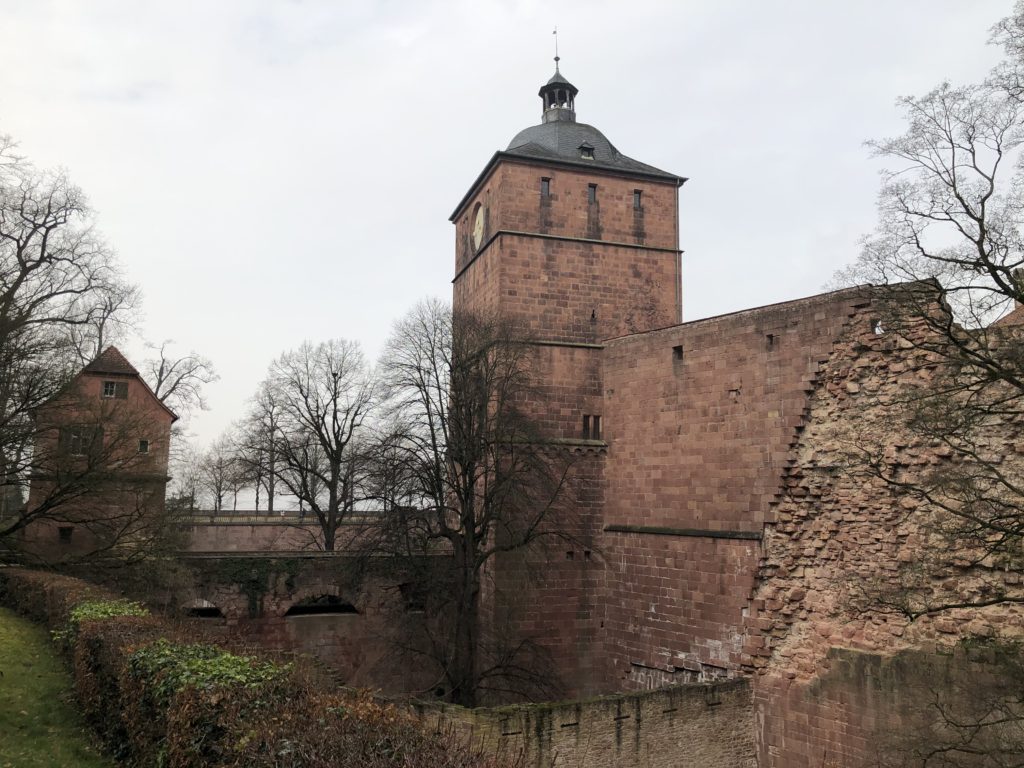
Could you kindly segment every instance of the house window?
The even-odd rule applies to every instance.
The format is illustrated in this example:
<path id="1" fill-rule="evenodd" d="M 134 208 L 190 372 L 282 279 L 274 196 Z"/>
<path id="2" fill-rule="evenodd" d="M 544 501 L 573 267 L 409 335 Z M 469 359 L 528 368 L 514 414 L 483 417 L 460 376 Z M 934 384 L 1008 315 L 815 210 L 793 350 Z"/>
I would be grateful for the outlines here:
<path id="1" fill-rule="evenodd" d="M 102 428 L 86 426 L 62 427 L 59 438 L 61 449 L 71 456 L 84 456 L 96 453 L 103 446 L 103 432 Z"/>
<path id="2" fill-rule="evenodd" d="M 634 210 L 641 210 L 642 206 L 642 190 L 634 190 L 633 195 L 633 206 Z"/>
<path id="3" fill-rule="evenodd" d="M 69 455 L 77 456 L 83 456 L 87 454 L 91 443 L 92 433 L 88 428 L 80 427 L 73 427 L 66 430 L 66 442 Z"/>
<path id="4" fill-rule="evenodd" d="M 596 203 L 597 197 L 597 184 L 589 184 L 588 187 L 588 203 L 592 204 Z"/>
<path id="5" fill-rule="evenodd" d="M 541 178 L 541 196 L 546 197 L 550 196 L 550 178 Z"/>
<path id="6" fill-rule="evenodd" d="M 147 439 L 140 439 L 138 445 L 138 454 L 148 454 L 150 450 L 150 441 Z"/>
<path id="7" fill-rule="evenodd" d="M 128 386 L 127 382 L 109 381 L 103 381 L 102 397 L 109 399 L 115 398 L 118 399 L 127 399 Z"/>

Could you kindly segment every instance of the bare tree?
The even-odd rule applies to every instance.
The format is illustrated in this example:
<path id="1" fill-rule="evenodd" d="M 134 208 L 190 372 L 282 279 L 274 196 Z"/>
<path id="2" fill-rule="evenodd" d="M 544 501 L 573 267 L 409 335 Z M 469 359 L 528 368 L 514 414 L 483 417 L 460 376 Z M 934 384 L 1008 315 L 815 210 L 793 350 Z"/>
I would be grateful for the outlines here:
<path id="1" fill-rule="evenodd" d="M 362 437 L 366 429 L 366 422 L 377 400 L 376 387 L 358 345 L 344 340 L 333 340 L 314 345 L 307 342 L 295 350 L 285 353 L 271 365 L 265 388 L 279 413 L 275 418 L 276 437 L 273 441 L 278 480 L 298 499 L 302 509 L 308 509 L 318 522 L 323 537 L 322 546 L 327 552 L 335 549 L 340 526 L 363 502 L 362 486 L 365 482 L 365 461 Z"/>
<path id="2" fill-rule="evenodd" d="M 61 173 L 41 172 L 17 154 L 11 138 L 0 135 L 0 484 L 0 496 L 5 500 L 0 533 L 0 544 L 10 542 L 10 537 L 30 522 L 18 500 L 25 498 L 31 477 L 50 459 L 36 451 L 40 428 L 33 415 L 61 392 L 78 370 L 82 354 L 88 354 L 96 340 L 95 329 L 108 329 L 124 317 L 125 297 L 135 292 L 122 281 L 113 254 L 93 227 L 93 216 L 81 191 Z M 54 494 L 51 504 L 32 513 L 34 519 L 53 513 L 62 494 Z M 83 478 L 77 478 L 74 485 L 81 488 Z"/>
<path id="3" fill-rule="evenodd" d="M 421 304 L 395 326 L 381 365 L 388 391 L 393 434 L 384 441 L 384 458 L 396 465 L 387 476 L 387 501 L 395 506 L 385 510 L 382 544 L 390 555 L 416 563 L 440 553 L 451 554 L 451 568 L 442 577 L 446 589 L 411 585 L 410 590 L 451 597 L 442 621 L 422 627 L 431 639 L 418 649 L 439 665 L 453 701 L 472 707 L 487 690 L 529 696 L 542 682 L 522 656 L 530 645 L 521 638 L 493 637 L 483 630 L 481 599 L 487 566 L 498 554 L 518 551 L 548 539 L 571 538 L 570 459 L 564 452 L 549 450 L 523 408 L 532 391 L 533 348 L 517 328 L 499 319 L 455 314 L 444 304 L 429 302 Z"/>
<path id="4" fill-rule="evenodd" d="M 226 435 L 221 435 L 203 455 L 201 467 L 202 485 L 209 494 L 213 501 L 213 512 L 219 512 L 223 510 L 225 496 L 230 493 L 237 483 L 237 479 L 239 475 L 237 458 L 233 450 L 234 446 Z"/>
<path id="5" fill-rule="evenodd" d="M 1016 437 L 1024 423 L 1024 238 L 1024 166 L 1020 165 L 1024 130 L 1024 3 L 1018 3 L 1013 15 L 996 26 L 992 37 L 1008 55 L 982 82 L 963 85 L 943 83 L 925 95 L 899 99 L 907 128 L 901 135 L 868 143 L 888 167 L 882 174 L 878 225 L 855 265 L 840 276 L 845 284 L 869 283 L 879 349 L 888 349 L 901 386 L 889 381 L 873 397 L 862 394 L 866 417 L 846 436 L 844 471 L 890 493 L 900 534 L 918 542 L 913 556 L 851 590 L 853 607 L 872 614 L 893 612 L 913 622 L 925 616 L 981 617 L 1024 602 L 1024 590 L 1017 575 L 1024 566 L 1024 469 Z M 1021 690 L 999 681 L 1020 675 L 1020 648 L 1010 647 L 1001 657 L 1002 671 L 957 688 L 941 684 L 920 714 L 922 726 L 901 730 L 891 752 L 900 765 L 1021 765 Z"/>
<path id="6" fill-rule="evenodd" d="M 277 451 L 277 441 L 281 416 L 281 410 L 275 390 L 267 382 L 263 382 L 253 400 L 248 414 L 236 430 L 236 454 L 255 491 L 255 509 L 260 510 L 260 495 L 263 490 L 266 495 L 268 516 L 275 512 L 276 484 L 280 464 Z"/>
<path id="7" fill-rule="evenodd" d="M 1016 74 L 1024 67 L 1021 55 L 1024 4 L 1018 4 L 1016 14 L 996 27 L 995 39 L 1004 45 L 1009 58 L 981 83 L 954 87 L 946 82 L 924 96 L 899 99 L 908 124 L 904 135 L 869 143 L 877 155 L 894 165 L 883 173 L 877 232 L 867 240 L 859 262 L 841 277 L 847 282 L 875 284 L 876 332 L 890 337 L 905 363 L 918 372 L 917 382 L 886 404 L 909 440 L 935 448 L 943 460 L 912 472 L 885 447 L 892 434 L 877 435 L 850 447 L 851 468 L 886 483 L 895 495 L 917 501 L 908 523 L 921 527 L 930 540 L 919 562 L 905 563 L 897 591 L 883 597 L 887 607 L 913 618 L 958 607 L 979 607 L 1024 601 L 1024 591 L 1001 577 L 1006 570 L 1024 567 L 1020 543 L 1024 538 L 1024 473 L 1015 458 L 1012 435 L 1024 421 L 1024 309 L 1024 272 L 1024 168 L 1020 163 L 1024 126 L 1024 103 Z M 970 565 L 970 575 L 986 585 L 967 598 L 954 583 L 941 590 L 928 574 L 954 565 Z"/>
<path id="8" fill-rule="evenodd" d="M 150 345 L 157 353 L 157 357 L 146 361 L 144 376 L 158 398 L 181 416 L 186 416 L 195 409 L 205 410 L 207 405 L 202 392 L 203 386 L 219 380 L 211 361 L 193 351 L 181 356 L 174 355 L 170 352 L 171 340 L 166 340 L 159 345 Z"/>
<path id="9" fill-rule="evenodd" d="M 194 513 L 201 503 L 202 483 L 202 453 L 191 441 L 180 439 L 173 442 L 169 470 L 171 476 L 170 491 L 167 502 L 168 508 L 181 513 Z"/>

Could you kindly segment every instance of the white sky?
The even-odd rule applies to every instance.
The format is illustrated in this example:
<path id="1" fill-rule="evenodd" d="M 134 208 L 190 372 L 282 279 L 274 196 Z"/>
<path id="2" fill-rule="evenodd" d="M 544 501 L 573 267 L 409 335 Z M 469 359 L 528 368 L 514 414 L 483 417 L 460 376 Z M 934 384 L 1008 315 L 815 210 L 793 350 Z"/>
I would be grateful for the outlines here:
<path id="1" fill-rule="evenodd" d="M 223 379 L 207 389 L 211 410 L 193 417 L 191 428 L 206 443 L 239 417 L 271 359 L 305 339 L 353 338 L 374 358 L 396 319 L 429 294 L 450 298 L 455 236 L 447 217 L 493 152 L 540 118 L 539 86 L 553 73 L 551 27 L 558 24 L 562 71 L 579 89 L 577 117 L 599 128 L 625 155 L 690 178 L 680 194 L 685 320 L 814 294 L 858 253 L 858 240 L 873 228 L 878 169 L 862 142 L 901 131 L 895 97 L 925 92 L 942 80 L 976 80 L 1000 57 L 986 42 L 990 26 L 1011 11 L 1011 0 L 754 0 L 620 1 L 277 0 L 0 0 L 0 130 L 19 139 L 22 152 L 41 166 L 65 166 L 98 210 L 100 227 L 145 297 L 142 335 L 151 340 L 171 338 L 212 358 Z M 141 342 L 124 350 L 139 362 Z"/>

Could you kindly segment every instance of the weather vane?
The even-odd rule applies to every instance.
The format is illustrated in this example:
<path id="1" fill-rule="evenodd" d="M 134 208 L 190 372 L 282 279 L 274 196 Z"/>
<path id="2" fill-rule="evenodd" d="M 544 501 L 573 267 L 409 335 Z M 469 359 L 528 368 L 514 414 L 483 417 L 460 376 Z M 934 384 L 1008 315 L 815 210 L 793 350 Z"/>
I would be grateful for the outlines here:
<path id="1" fill-rule="evenodd" d="M 555 55 L 554 60 L 556 64 L 556 72 L 558 71 L 560 58 L 558 52 L 558 48 L 557 27 L 556 25 L 553 31 L 555 48 Z"/>

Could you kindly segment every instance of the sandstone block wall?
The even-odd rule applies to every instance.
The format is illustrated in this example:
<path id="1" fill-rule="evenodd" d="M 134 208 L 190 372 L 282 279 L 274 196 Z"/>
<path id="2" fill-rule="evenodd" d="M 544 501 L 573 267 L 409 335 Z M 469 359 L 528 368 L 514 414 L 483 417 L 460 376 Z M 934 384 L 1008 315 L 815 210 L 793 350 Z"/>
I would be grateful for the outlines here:
<path id="1" fill-rule="evenodd" d="M 984 599 L 999 594 L 1021 597 L 1020 576 L 1015 569 L 992 568 L 982 560 L 972 568 L 966 540 L 959 543 L 959 555 L 931 526 L 935 513 L 917 493 L 891 485 L 865 472 L 866 462 L 880 461 L 911 488 L 950 465 L 953 453 L 939 441 L 931 441 L 907 429 L 898 401 L 933 379 L 936 367 L 909 343 L 873 329 L 873 308 L 865 306 L 854 316 L 821 371 L 783 478 L 782 491 L 767 522 L 757 585 L 746 611 L 747 657 L 743 667 L 754 674 L 755 700 L 759 716 L 759 765 L 764 767 L 874 766 L 881 743 L 899 731 L 902 720 L 937 691 L 953 692 L 949 658 L 965 643 L 1016 640 L 1024 633 L 1024 611 L 1016 604 L 949 610 L 912 621 L 895 606 L 914 593 L 936 604 Z M 1024 475 L 1021 457 L 1013 448 L 1016 428 L 1005 424 L 986 432 L 1003 473 Z"/>
<path id="2" fill-rule="evenodd" d="M 452 722 L 492 749 L 523 755 L 528 768 L 704 768 L 754 768 L 753 722 L 749 684 L 745 679 L 712 685 L 688 685 L 629 695 L 621 695 L 583 701 L 493 709 L 463 710 L 451 707 L 422 710 L 424 718 L 440 727 Z"/>
<path id="3" fill-rule="evenodd" d="M 635 688 L 675 681 L 713 678 L 737 674 L 744 660 L 745 618 L 760 556 L 760 538 L 764 523 L 772 519 L 771 504 L 781 491 L 783 474 L 821 364 L 830 357 L 833 341 L 842 333 L 858 300 L 854 292 L 826 295 L 705 320 L 607 342 L 603 360 L 605 438 L 608 442 L 607 493 L 601 549 L 608 567 L 604 600 L 609 686 Z"/>
<path id="4" fill-rule="evenodd" d="M 344 556 L 308 555 L 274 557 L 210 557 L 195 555 L 184 558 L 192 580 L 188 592 L 177 596 L 182 608 L 193 606 L 216 606 L 223 614 L 223 618 L 193 619 L 211 628 L 216 627 L 247 642 L 254 642 L 271 649 L 311 654 L 335 671 L 340 682 L 355 687 L 380 687 L 390 692 L 430 695 L 439 672 L 420 656 L 412 656 L 402 650 L 418 643 L 419 617 L 412 615 L 399 587 L 404 578 L 398 573 L 365 574 L 355 561 Z M 353 606 L 357 612 L 314 615 L 288 615 L 289 609 L 302 601 L 331 595 Z"/>
<path id="5" fill-rule="evenodd" d="M 559 170 L 504 160 L 494 169 L 456 221 L 456 277 L 454 281 L 455 306 L 480 310 L 500 308 L 504 314 L 523 320 L 537 339 L 585 343 L 680 322 L 680 277 L 675 186 L 608 175 Z M 476 204 L 484 206 L 486 224 L 482 248 L 477 252 L 471 240 Z M 550 178 L 551 196 L 540 196 L 541 178 Z M 597 201 L 588 203 L 588 185 L 598 184 Z M 633 207 L 633 191 L 641 190 L 643 202 L 639 211 Z"/>

